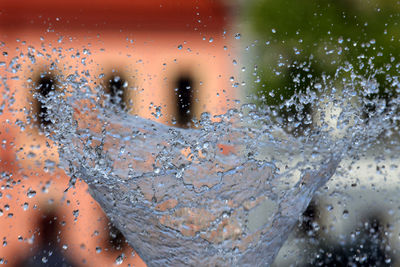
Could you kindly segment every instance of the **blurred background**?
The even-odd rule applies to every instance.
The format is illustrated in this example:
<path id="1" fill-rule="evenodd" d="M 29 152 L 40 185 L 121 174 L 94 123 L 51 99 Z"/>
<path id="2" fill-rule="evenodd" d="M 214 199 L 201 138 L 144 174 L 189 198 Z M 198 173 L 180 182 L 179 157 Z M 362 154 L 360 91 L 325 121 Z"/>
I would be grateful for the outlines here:
<path id="1" fill-rule="evenodd" d="M 340 93 L 347 85 L 351 86 L 355 74 L 364 77 L 366 82 L 374 85 L 374 90 L 368 90 L 359 84 L 356 88 L 365 99 L 359 105 L 366 123 L 378 108 L 377 103 L 382 103 L 385 109 L 395 111 L 396 117 L 400 113 L 398 106 L 393 100 L 400 94 L 398 83 L 400 42 L 399 25 L 399 2 L 382 0 L 297 1 L 291 0 L 276 1 L 272 0 L 254 0 L 243 3 L 240 24 L 248 35 L 248 43 L 243 51 L 251 73 L 247 77 L 247 93 L 251 92 L 259 96 L 256 101 L 261 105 L 271 106 L 279 116 L 276 122 L 292 134 L 301 135 L 319 123 L 322 108 L 311 103 L 298 110 L 295 104 L 289 105 L 284 103 L 295 94 L 314 91 L 318 97 L 318 89 L 328 80 L 333 80 L 332 89 Z M 391 153 L 398 153 L 384 150 L 380 144 L 398 139 L 398 126 L 394 132 L 386 132 L 377 141 L 369 151 L 355 159 L 348 159 L 341 164 L 341 169 L 314 199 L 300 220 L 297 227 L 276 260 L 275 266 L 399 266 L 399 174 L 397 161 L 389 160 Z M 287 127 L 286 120 L 298 122 Z"/>
<path id="2" fill-rule="evenodd" d="M 399 2 L 384 0 L 302 0 L 256 0 L 246 1 L 200 0 L 102 1 L 52 1 L 48 0 L 28 1 L 3 0 L 0 4 L 0 141 L 1 190 L 0 195 L 0 262 L 9 266 L 146 266 L 100 209 L 87 192 L 87 186 L 81 181 L 67 191 L 69 178 L 58 167 L 57 151 L 43 133 L 42 127 L 52 122 L 44 120 L 47 110 L 37 98 L 46 98 L 53 90 L 64 91 L 86 88 L 99 88 L 112 103 L 127 112 L 179 127 L 193 127 L 192 119 L 198 118 L 202 112 L 220 114 L 237 105 L 237 98 L 243 102 L 256 101 L 257 105 L 270 107 L 276 114 L 275 123 L 290 134 L 302 135 L 317 124 L 320 107 L 310 104 L 301 109 L 283 103 L 299 92 L 318 91 L 318 86 L 327 76 L 339 81 L 349 79 L 350 73 L 337 73 L 338 68 L 348 66 L 377 85 L 375 91 L 363 93 L 366 99 L 362 108 L 366 119 L 377 108 L 371 100 L 380 99 L 388 105 L 399 93 L 396 77 L 400 66 L 397 62 L 400 49 Z M 378 161 L 375 154 L 366 154 L 360 161 L 343 163 L 342 169 L 351 168 L 350 175 L 336 175 L 314 199 L 276 260 L 275 266 L 354 266 L 399 265 L 400 236 L 397 162 Z M 287 120 L 299 122 L 288 126 Z M 382 138 L 398 138 L 394 134 Z M 337 82 L 338 92 L 343 83 Z"/>

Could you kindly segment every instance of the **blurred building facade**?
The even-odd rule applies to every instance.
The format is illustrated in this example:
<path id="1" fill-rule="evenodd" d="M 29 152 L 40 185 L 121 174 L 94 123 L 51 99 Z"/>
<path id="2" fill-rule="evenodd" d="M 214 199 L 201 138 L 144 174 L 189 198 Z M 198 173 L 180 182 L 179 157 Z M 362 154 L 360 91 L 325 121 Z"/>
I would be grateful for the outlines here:
<path id="1" fill-rule="evenodd" d="M 230 32 L 232 19 L 228 5 L 225 1 L 209 0 L 202 1 L 190 0 L 161 1 L 119 0 L 113 2 L 101 0 L 80 1 L 76 0 L 62 1 L 43 0 L 35 1 L 23 1 L 3 0 L 0 5 L 0 100 L 2 104 L 0 115 L 0 138 L 2 142 L 0 149 L 1 186 L 0 201 L 0 237 L 3 243 L 0 249 L 0 261 L 11 266 L 110 266 L 117 264 L 140 266 L 144 264 L 125 241 L 122 235 L 111 225 L 98 205 L 87 192 L 87 185 L 81 181 L 65 193 L 69 179 L 59 167 L 57 150 L 43 132 L 42 126 L 51 122 L 44 120 L 47 109 L 33 94 L 46 98 L 54 90 L 66 91 L 98 88 L 114 105 L 120 105 L 126 112 L 180 127 L 191 127 L 193 118 L 198 118 L 202 112 L 221 114 L 233 105 L 235 96 L 232 87 L 232 61 L 234 54 Z"/>

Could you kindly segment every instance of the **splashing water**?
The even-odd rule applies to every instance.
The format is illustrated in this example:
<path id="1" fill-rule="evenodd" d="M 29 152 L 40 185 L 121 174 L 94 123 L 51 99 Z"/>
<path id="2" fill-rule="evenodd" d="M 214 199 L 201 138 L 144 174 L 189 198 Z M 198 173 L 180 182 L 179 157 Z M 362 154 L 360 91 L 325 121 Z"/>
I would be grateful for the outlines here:
<path id="1" fill-rule="evenodd" d="M 195 129 L 180 129 L 167 126 L 110 108 L 111 103 L 97 101 L 97 93 L 77 90 L 69 95 L 58 93 L 44 100 L 53 124 L 47 126 L 47 135 L 58 143 L 61 162 L 71 178 L 70 186 L 74 185 L 76 178 L 82 178 L 88 183 L 92 195 L 100 204 L 110 218 L 149 266 L 185 264 L 201 264 L 206 257 L 208 265 L 267 265 L 271 263 L 318 188 L 324 185 L 334 173 L 343 158 L 353 158 L 373 147 L 386 145 L 394 151 L 398 149 L 398 110 L 399 98 L 393 98 L 390 102 L 379 100 L 368 100 L 368 95 L 376 92 L 378 84 L 373 76 L 367 78 L 359 75 L 350 65 L 338 69 L 335 77 L 324 76 L 319 83 L 314 84 L 314 89 L 302 94 L 296 94 L 281 106 L 264 108 L 251 104 L 245 104 L 222 115 L 213 117 L 204 112 L 199 120 L 193 122 Z M 295 105 L 299 115 L 306 104 L 318 108 L 314 118 L 280 120 L 275 111 L 286 106 Z M 285 129 L 296 128 L 303 120 L 315 120 L 313 127 L 305 128 L 302 134 L 295 136 L 286 133 Z M 375 109 L 366 116 L 363 109 L 366 105 Z M 393 86 L 398 93 L 397 83 L 392 82 Z"/>
<path id="2" fill-rule="evenodd" d="M 77 178 L 82 178 L 89 186 L 91 192 L 114 224 L 149 266 L 204 264 L 204 258 L 210 266 L 253 265 L 268 265 L 272 263 L 279 250 L 317 190 L 330 179 L 343 159 L 355 159 L 370 150 L 382 152 L 381 159 L 387 156 L 396 159 L 399 148 L 399 78 L 387 75 L 384 70 L 375 70 L 367 77 L 359 74 L 353 66 L 347 64 L 337 69 L 335 76 L 324 75 L 303 93 L 297 93 L 281 105 L 265 107 L 255 104 L 260 99 L 253 99 L 217 117 L 205 112 L 193 125 L 192 129 L 175 128 L 123 112 L 122 107 L 115 107 L 115 103 L 122 100 L 118 93 L 110 99 L 104 100 L 103 92 L 87 85 L 88 73 L 60 78 L 58 88 L 72 88 L 70 92 L 49 89 L 55 84 L 51 76 L 41 77 L 47 93 L 35 95 L 42 104 L 41 112 L 46 113 L 48 117 L 38 116 L 46 135 L 58 145 L 60 162 L 71 178 L 70 187 L 74 186 Z M 379 93 L 378 75 L 384 77 L 388 86 L 385 90 L 396 93 L 390 100 L 370 97 Z M 294 107 L 296 116 L 281 117 L 281 110 Z M 303 111 L 310 105 L 317 111 L 310 115 Z M 123 263 L 124 257 L 122 253 L 115 261 L 116 265 Z M 34 197 L 37 192 L 29 188 L 26 196 Z M 16 121 L 23 131 L 27 125 Z M 113 80 L 115 87 L 120 78 Z M 341 168 L 341 176 L 347 170 Z M 234 37 L 240 40 L 240 33 Z M 8 88 L 4 79 L 4 88 Z M 392 153 L 385 153 L 388 148 Z"/>

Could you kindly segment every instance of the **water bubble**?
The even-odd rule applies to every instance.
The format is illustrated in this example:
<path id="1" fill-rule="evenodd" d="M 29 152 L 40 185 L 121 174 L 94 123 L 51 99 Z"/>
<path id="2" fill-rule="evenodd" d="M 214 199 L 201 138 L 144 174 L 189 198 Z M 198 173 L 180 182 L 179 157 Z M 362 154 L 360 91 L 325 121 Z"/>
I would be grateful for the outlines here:
<path id="1" fill-rule="evenodd" d="M 241 39 L 241 34 L 240 33 L 236 33 L 234 36 L 236 40 L 237 38 L 237 40 Z"/>
<path id="2" fill-rule="evenodd" d="M 184 47 L 182 45 L 178 45 L 177 49 L 178 48 L 180 50 Z"/>

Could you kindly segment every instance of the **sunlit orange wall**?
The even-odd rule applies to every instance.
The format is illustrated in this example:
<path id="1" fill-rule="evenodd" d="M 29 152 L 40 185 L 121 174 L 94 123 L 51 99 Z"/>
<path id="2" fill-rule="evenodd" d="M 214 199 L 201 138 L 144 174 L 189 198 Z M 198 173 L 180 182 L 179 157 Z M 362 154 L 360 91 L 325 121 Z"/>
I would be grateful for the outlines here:
<path id="1" fill-rule="evenodd" d="M 40 239 L 37 222 L 39 217 L 56 213 L 59 226 L 59 244 L 68 259 L 78 265 L 89 266 L 111 266 L 122 252 L 126 257 L 122 265 L 133 264 L 138 267 L 144 264 L 138 256 L 132 254 L 132 249 L 127 246 L 118 251 L 107 245 L 107 220 L 101 209 L 87 192 L 87 186 L 82 182 L 78 182 L 76 187 L 65 193 L 69 178 L 53 164 L 58 162 L 57 152 L 35 124 L 29 123 L 29 115 L 32 109 L 32 79 L 44 71 L 50 70 L 63 79 L 75 73 L 83 77 L 88 73 L 86 85 L 92 88 L 102 82 L 102 74 L 109 75 L 114 68 L 127 79 L 129 90 L 129 96 L 132 102 L 131 113 L 170 124 L 176 102 L 174 94 L 174 80 L 181 75 L 193 76 L 196 101 L 193 112 L 196 117 L 205 111 L 215 114 L 224 113 L 233 103 L 235 97 L 230 79 L 233 75 L 232 62 L 234 52 L 231 45 L 230 20 L 229 13 L 221 1 L 170 1 L 130 1 L 126 0 L 110 1 L 79 1 L 75 0 L 63 1 L 44 0 L 34 1 L 22 1 L 4 0 L 0 3 L 0 41 L 4 43 L 0 49 L 0 61 L 7 64 L 0 66 L 1 84 L 0 102 L 13 103 L 10 107 L 6 106 L 0 115 L 0 137 L 2 141 L 0 167 L 4 177 L 0 178 L 1 187 L 0 210 L 0 237 L 7 244 L 0 247 L 0 256 L 10 266 L 33 253 Z M 161 107 L 161 117 L 154 117 L 156 107 Z M 12 72 L 11 63 L 14 57 L 16 72 Z M 35 63 L 28 56 L 28 52 L 35 55 Z M 36 196 L 28 197 L 28 192 L 36 191 Z M 98 254 L 95 247 L 101 247 L 102 251 Z M 16 124 L 25 126 L 23 132 Z M 73 216 L 79 209 L 79 216 Z M 7 172 L 12 176 L 7 179 Z"/>

